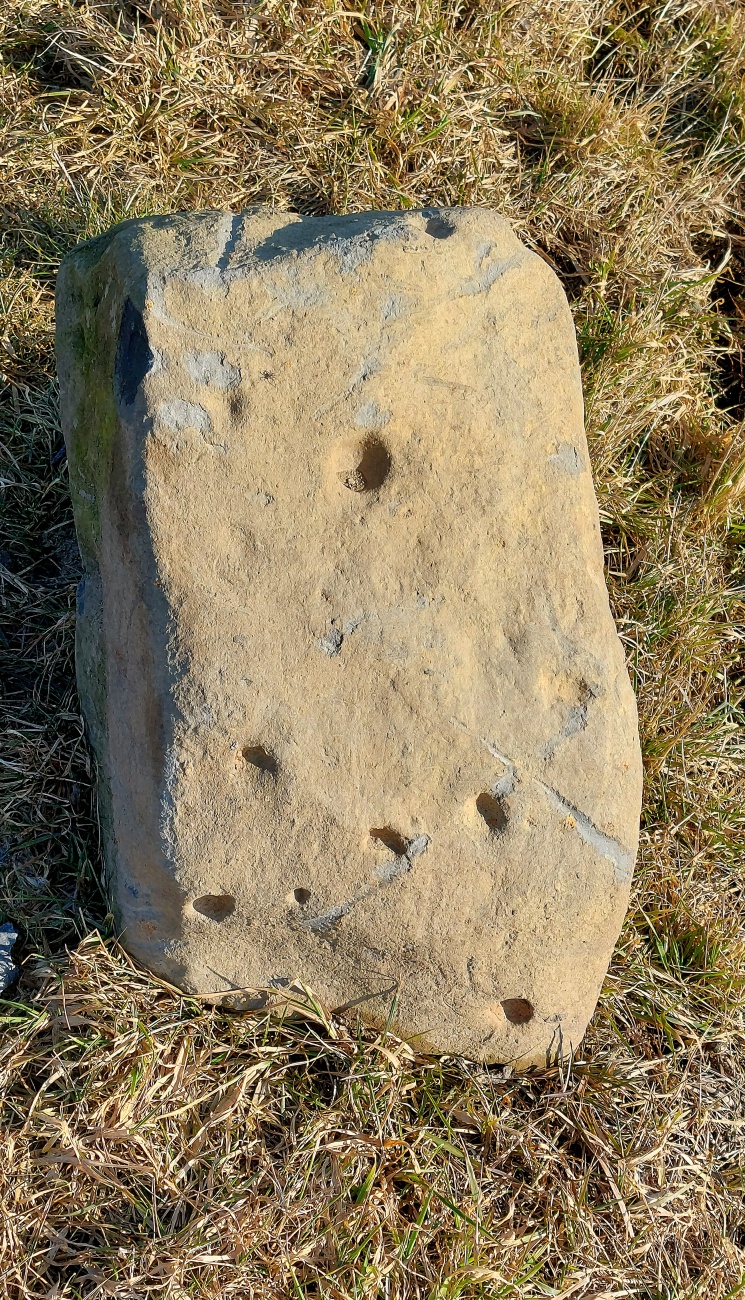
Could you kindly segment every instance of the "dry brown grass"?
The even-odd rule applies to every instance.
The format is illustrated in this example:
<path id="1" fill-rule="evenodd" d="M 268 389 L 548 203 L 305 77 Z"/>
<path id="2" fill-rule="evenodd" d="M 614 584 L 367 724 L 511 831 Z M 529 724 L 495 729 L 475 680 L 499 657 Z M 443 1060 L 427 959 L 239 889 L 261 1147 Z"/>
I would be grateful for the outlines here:
<path id="1" fill-rule="evenodd" d="M 25 966 L 15 1001 L 2 1003 L 0 1122 L 6 1147 L 0 1170 L 0 1294 L 5 1297 L 302 1297 L 452 1300 L 456 1297 L 726 1299 L 745 1289 L 745 1044 L 743 635 L 745 252 L 745 15 L 738 0 L 407 0 L 346 10 L 340 0 L 7 0 L 0 19 L 0 177 L 4 527 L 0 558 L 4 736 L 0 788 L 4 816 L 0 911 L 23 928 Z M 97 881 L 98 846 L 89 768 L 71 670 L 77 564 L 55 401 L 51 344 L 53 273 L 64 250 L 129 214 L 260 202 L 315 212 L 452 203 L 494 204 L 559 271 L 572 301 L 582 352 L 591 449 L 603 520 L 612 600 L 638 691 L 647 777 L 641 854 L 633 903 L 581 1061 L 520 1081 L 455 1060 L 419 1059 L 403 1044 L 333 1019 L 310 999 L 260 1020 L 189 1001 L 132 967 L 115 943 Z"/>

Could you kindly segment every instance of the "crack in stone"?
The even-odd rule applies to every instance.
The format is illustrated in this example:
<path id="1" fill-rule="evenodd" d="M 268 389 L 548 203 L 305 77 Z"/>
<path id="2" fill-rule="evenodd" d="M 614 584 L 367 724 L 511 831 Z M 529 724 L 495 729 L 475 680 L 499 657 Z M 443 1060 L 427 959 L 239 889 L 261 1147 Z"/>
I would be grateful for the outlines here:
<path id="1" fill-rule="evenodd" d="M 516 766 L 510 758 L 505 755 L 491 742 L 483 737 L 482 742 L 489 753 L 506 767 L 506 773 L 494 783 L 491 788 L 495 798 L 505 798 L 514 792 L 518 780 Z"/>
<path id="2" fill-rule="evenodd" d="M 569 709 L 563 728 L 544 746 L 544 754 L 547 760 L 553 758 L 561 743 L 586 729 L 588 723 L 589 711 L 587 702 L 583 702 L 578 705 L 573 706 Z"/>
<path id="3" fill-rule="evenodd" d="M 231 256 L 239 241 L 243 226 L 243 217 L 240 215 L 234 215 L 231 220 L 229 230 L 227 233 L 222 251 L 216 263 L 216 269 L 221 273 L 228 270 L 230 260 Z"/>
<path id="4" fill-rule="evenodd" d="M 407 855 L 401 855 L 386 860 L 378 865 L 375 869 L 375 874 L 382 883 L 388 883 L 404 874 L 408 873 L 411 869 L 412 863 Z"/>
<path id="5" fill-rule="evenodd" d="M 422 834 L 413 839 L 408 845 L 405 853 L 385 861 L 375 868 L 375 873 L 380 884 L 386 885 L 412 870 L 414 860 L 425 852 L 430 842 L 429 836 Z M 343 903 L 333 907 L 327 912 L 306 922 L 306 927 L 316 934 L 327 935 L 333 931 L 338 922 L 350 912 L 354 906 L 374 893 L 376 886 L 368 883 Z"/>
<path id="6" fill-rule="evenodd" d="M 631 878 L 634 862 L 634 855 L 617 841 L 600 830 L 589 817 L 558 792 L 538 778 L 534 778 L 539 786 L 545 791 L 557 810 L 572 819 L 573 827 L 582 839 L 613 864 L 617 882 L 626 884 Z"/>
<path id="7" fill-rule="evenodd" d="M 365 889 L 343 903 L 335 906 L 325 913 L 308 921 L 306 926 L 314 933 L 323 935 L 332 931 L 338 922 L 351 911 L 352 907 L 369 893 L 369 889 Z"/>

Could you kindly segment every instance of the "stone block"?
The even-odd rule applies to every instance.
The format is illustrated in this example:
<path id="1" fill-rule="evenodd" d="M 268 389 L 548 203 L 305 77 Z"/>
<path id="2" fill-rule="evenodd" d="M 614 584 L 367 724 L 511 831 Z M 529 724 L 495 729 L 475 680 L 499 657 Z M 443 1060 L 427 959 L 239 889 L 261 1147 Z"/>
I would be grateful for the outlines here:
<path id="1" fill-rule="evenodd" d="M 394 1029 L 425 1049 L 529 1066 L 577 1048 L 593 1010 L 625 911 L 638 837 L 641 768 L 634 698 L 608 604 L 597 509 L 588 460 L 575 336 L 565 295 L 552 271 L 491 210 L 455 209 L 315 218 L 260 210 L 133 220 L 74 250 L 61 265 L 58 288 L 58 360 L 76 525 L 85 567 L 78 614 L 77 661 L 80 695 L 97 758 L 106 864 L 124 943 L 140 961 L 191 992 L 228 993 L 249 1006 L 301 979 L 333 1008 L 354 1005 L 372 1023 L 385 1024 L 395 991 Z"/>

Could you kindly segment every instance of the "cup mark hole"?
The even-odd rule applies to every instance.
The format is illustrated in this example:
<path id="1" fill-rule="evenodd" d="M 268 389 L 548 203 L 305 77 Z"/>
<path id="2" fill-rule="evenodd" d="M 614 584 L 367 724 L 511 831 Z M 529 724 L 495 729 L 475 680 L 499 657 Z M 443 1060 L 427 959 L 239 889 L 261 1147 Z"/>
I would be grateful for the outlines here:
<path id="1" fill-rule="evenodd" d="M 345 487 L 352 491 L 360 493 L 374 490 L 380 487 L 387 477 L 391 467 L 391 458 L 385 443 L 378 437 L 371 435 L 361 440 L 351 449 L 346 458 L 348 462 L 339 472 L 339 477 Z"/>
<path id="2" fill-rule="evenodd" d="M 220 922 L 226 919 L 235 911 L 236 901 L 233 896 L 226 895 L 204 895 L 194 900 L 192 905 L 195 911 L 213 921 Z"/>
<path id="3" fill-rule="evenodd" d="M 276 776 L 278 767 L 277 760 L 270 752 L 260 745 L 250 745 L 244 747 L 241 751 L 241 755 L 245 762 L 261 771 L 266 772 L 273 776 Z"/>
<path id="4" fill-rule="evenodd" d="M 296 887 L 293 892 L 294 898 L 297 903 L 301 905 L 304 905 L 308 903 L 311 897 L 311 891 L 304 887 Z"/>
<path id="5" fill-rule="evenodd" d="M 534 1017 L 534 1009 L 531 1003 L 527 999 L 521 998 L 509 998 L 501 1001 L 501 1006 L 508 1021 L 514 1025 L 522 1025 L 527 1023 Z"/>
<path id="6" fill-rule="evenodd" d="M 497 833 L 504 831 L 508 822 L 508 815 L 505 807 L 504 800 L 489 792 L 483 792 L 476 798 L 476 807 L 479 814 L 492 832 Z"/>
<path id="7" fill-rule="evenodd" d="M 381 844 L 396 856 L 403 856 L 407 853 L 408 842 L 401 834 L 389 826 L 379 828 L 371 828 L 369 833 L 371 838 L 375 841 Z"/>

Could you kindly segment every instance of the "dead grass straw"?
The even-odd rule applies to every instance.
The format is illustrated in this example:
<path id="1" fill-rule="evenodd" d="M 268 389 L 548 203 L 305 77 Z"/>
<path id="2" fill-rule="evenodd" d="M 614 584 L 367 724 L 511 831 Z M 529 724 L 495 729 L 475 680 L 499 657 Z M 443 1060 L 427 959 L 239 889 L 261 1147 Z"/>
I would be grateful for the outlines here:
<path id="1" fill-rule="evenodd" d="M 4 519 L 0 554 L 2 699 L 0 910 L 22 928 L 26 958 L 19 992 L 1 1007 L 0 1295 L 4 1297 L 304 1297 L 450 1300 L 488 1296 L 729 1300 L 745 1288 L 745 946 L 743 942 L 743 549 L 745 282 L 745 18 L 738 0 L 412 0 L 348 9 L 338 0 L 10 0 L 0 16 L 1 442 Z M 90 766 L 73 684 L 74 593 L 78 570 L 55 402 L 51 341 L 53 277 L 70 245 L 132 214 L 264 202 L 311 213 L 431 204 L 494 204 L 562 276 L 576 317 L 612 602 L 638 692 L 647 778 L 641 856 L 632 906 L 583 1055 L 565 1069 L 518 1080 L 453 1059 L 427 1059 L 312 1002 L 252 1019 L 187 999 L 135 969 L 116 945 L 97 882 L 98 845 Z"/>

